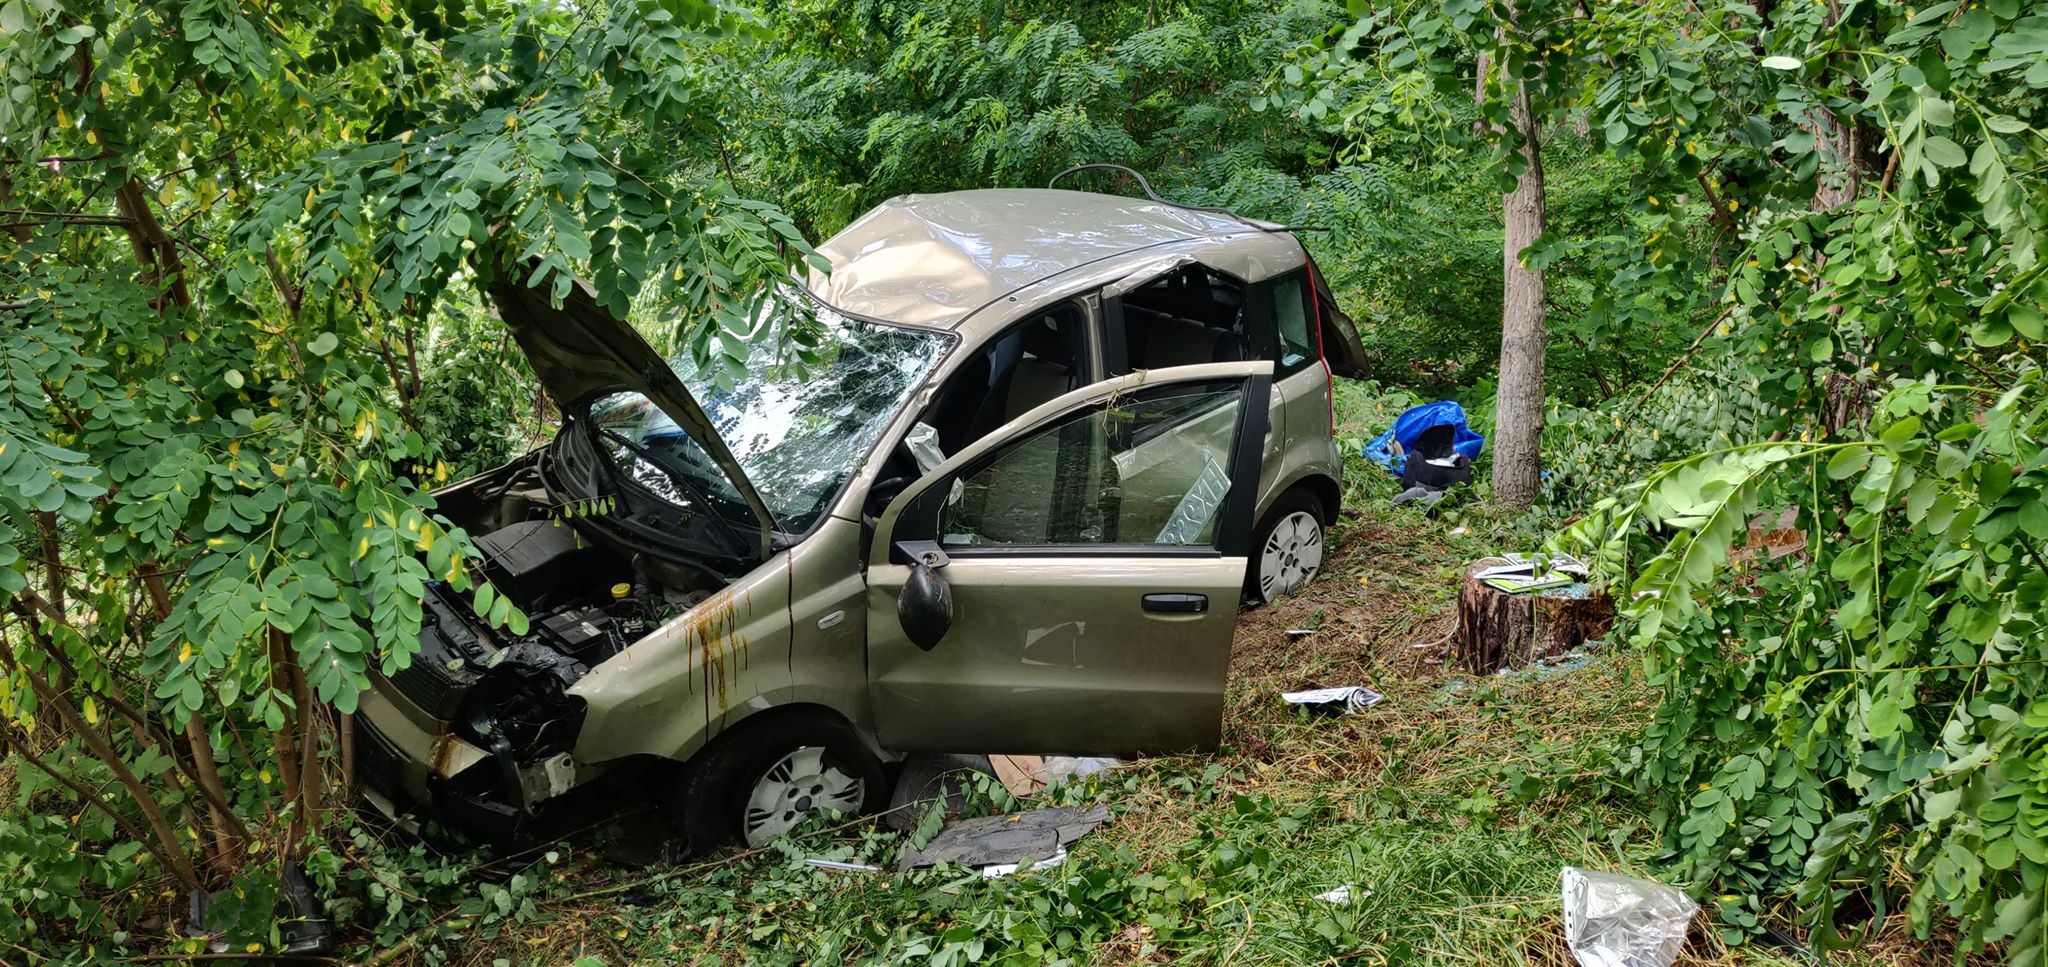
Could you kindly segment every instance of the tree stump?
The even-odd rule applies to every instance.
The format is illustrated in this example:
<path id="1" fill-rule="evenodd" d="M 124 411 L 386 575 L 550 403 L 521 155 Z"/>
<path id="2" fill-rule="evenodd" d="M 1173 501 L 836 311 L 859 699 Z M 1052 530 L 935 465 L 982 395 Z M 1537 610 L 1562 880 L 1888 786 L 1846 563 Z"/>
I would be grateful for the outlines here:
<path id="1" fill-rule="evenodd" d="M 1510 595 L 1485 585 L 1474 576 L 1482 569 L 1507 562 L 1505 558 L 1487 558 L 1469 566 L 1460 584 L 1457 603 L 1458 623 L 1454 653 L 1458 661 L 1475 674 L 1491 674 L 1503 668 L 1523 668 L 1538 659 L 1561 654 L 1610 631 L 1615 615 L 1612 599 L 1602 593 L 1588 593 L 1583 585 Z"/>

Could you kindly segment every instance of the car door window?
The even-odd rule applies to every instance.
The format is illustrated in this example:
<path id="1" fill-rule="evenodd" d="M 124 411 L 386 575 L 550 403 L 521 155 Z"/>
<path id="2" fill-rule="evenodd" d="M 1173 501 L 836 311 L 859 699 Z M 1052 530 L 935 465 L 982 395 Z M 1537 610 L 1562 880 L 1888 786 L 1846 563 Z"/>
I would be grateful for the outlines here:
<path id="1" fill-rule="evenodd" d="M 1316 336 L 1312 331 L 1306 272 L 1298 272 L 1275 281 L 1271 288 L 1275 325 L 1279 338 L 1280 349 L 1277 368 L 1280 376 L 1296 372 L 1320 356 Z"/>
<path id="2" fill-rule="evenodd" d="M 1132 393 L 1040 429 L 997 453 L 992 460 L 962 476 L 959 489 L 936 488 L 921 499 L 946 501 L 938 513 L 940 541 L 950 547 L 1119 544 L 1199 546 L 1214 542 L 1217 520 L 1231 485 L 1230 463 L 1243 399 L 1239 388 L 1193 384 Z"/>

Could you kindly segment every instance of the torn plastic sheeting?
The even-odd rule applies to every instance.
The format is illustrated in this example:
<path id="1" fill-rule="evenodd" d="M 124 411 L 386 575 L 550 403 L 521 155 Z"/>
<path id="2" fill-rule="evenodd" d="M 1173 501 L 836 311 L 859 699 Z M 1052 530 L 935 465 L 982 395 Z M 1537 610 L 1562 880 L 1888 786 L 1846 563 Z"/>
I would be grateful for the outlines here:
<path id="1" fill-rule="evenodd" d="M 1385 432 L 1363 446 L 1361 455 L 1399 477 L 1404 466 L 1406 452 L 1411 450 L 1423 432 L 1437 426 L 1450 426 L 1453 432 L 1452 450 L 1470 461 L 1477 461 L 1484 445 L 1484 437 L 1470 428 L 1461 406 L 1454 401 L 1439 401 L 1414 406 L 1400 414 Z M 1398 442 L 1401 453 L 1394 450 Z"/>
<path id="2" fill-rule="evenodd" d="M 1564 928 L 1567 945 L 1582 967 L 1671 967 L 1685 943 L 1690 921 L 1700 908 L 1691 898 L 1672 886 L 1637 878 L 1567 867 L 1561 873 Z"/>
<path id="3" fill-rule="evenodd" d="M 1104 757 L 1080 757 L 1048 756 L 1043 759 L 1043 772 L 1048 786 L 1056 786 L 1064 782 L 1082 778 L 1123 764 L 1123 759 Z"/>
<path id="4" fill-rule="evenodd" d="M 1383 694 L 1364 686 L 1346 686 L 1284 693 L 1280 696 L 1286 703 L 1302 706 L 1321 713 L 1350 715 L 1371 707 L 1383 699 Z"/>
<path id="5" fill-rule="evenodd" d="M 899 871 L 945 863 L 977 867 L 1048 860 L 1064 851 L 1065 847 L 1108 819 L 1108 808 L 1100 804 L 1085 808 L 1062 807 L 1031 810 L 1018 813 L 963 820 L 948 824 L 922 849 L 906 849 L 898 859 Z"/>

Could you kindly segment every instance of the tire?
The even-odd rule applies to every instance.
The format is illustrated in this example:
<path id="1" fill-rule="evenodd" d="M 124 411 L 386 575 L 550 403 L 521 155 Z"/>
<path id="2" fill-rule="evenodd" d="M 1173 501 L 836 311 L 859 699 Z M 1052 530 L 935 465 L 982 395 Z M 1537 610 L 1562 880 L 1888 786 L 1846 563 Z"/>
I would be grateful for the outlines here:
<path id="1" fill-rule="evenodd" d="M 708 853 L 732 844 L 761 846 L 829 809 L 865 815 L 879 810 L 888 792 L 881 765 L 849 725 L 823 712 L 769 712 L 759 722 L 742 722 L 691 761 L 679 779 L 673 818 L 679 824 L 678 841 L 690 855 Z"/>
<path id="2" fill-rule="evenodd" d="M 1246 594 L 1253 603 L 1269 603 L 1305 588 L 1318 575 L 1326 547 L 1323 509 L 1319 498 L 1305 489 L 1293 489 L 1282 495 L 1269 510 L 1254 532 L 1247 569 Z"/>

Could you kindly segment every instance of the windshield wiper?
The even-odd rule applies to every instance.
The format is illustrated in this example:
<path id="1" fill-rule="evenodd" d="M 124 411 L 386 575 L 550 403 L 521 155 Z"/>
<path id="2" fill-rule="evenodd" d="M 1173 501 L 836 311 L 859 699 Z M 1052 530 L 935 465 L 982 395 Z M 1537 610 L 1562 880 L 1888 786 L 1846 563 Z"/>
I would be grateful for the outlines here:
<path id="1" fill-rule="evenodd" d="M 654 452 L 612 431 L 601 429 L 591 422 L 585 422 L 590 433 L 603 435 L 629 450 L 642 461 L 658 470 L 684 491 L 702 510 L 702 514 L 711 518 L 731 540 L 734 546 L 752 547 L 753 543 L 715 509 L 715 504 L 702 490 L 685 476 L 658 459 Z M 614 477 L 615 488 L 623 479 L 622 474 Z"/>

